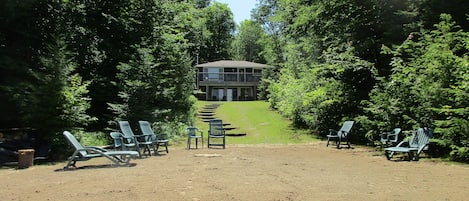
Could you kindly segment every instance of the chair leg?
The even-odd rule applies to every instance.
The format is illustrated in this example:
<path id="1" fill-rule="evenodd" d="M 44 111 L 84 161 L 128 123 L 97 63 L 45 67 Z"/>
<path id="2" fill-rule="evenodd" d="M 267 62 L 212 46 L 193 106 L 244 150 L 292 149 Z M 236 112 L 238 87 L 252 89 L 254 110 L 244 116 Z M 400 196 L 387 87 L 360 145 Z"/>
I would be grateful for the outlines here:
<path id="1" fill-rule="evenodd" d="M 146 153 L 147 152 L 150 157 L 151 155 L 151 150 L 150 145 L 146 144 L 144 147 L 144 152 L 142 153 Z"/>
<path id="2" fill-rule="evenodd" d="M 419 159 L 419 155 L 420 154 L 416 153 L 413 159 L 414 161 L 418 161 Z"/>
<path id="3" fill-rule="evenodd" d="M 223 149 L 225 149 L 226 145 L 226 139 L 227 138 L 223 137 Z"/>
<path id="4" fill-rule="evenodd" d="M 387 160 L 391 160 L 392 156 L 391 152 L 390 154 L 386 149 L 385 151 L 385 155 L 387 159 Z"/>
<path id="5" fill-rule="evenodd" d="M 327 142 L 326 147 L 328 147 L 330 140 L 330 138 L 328 138 Z"/>
<path id="6" fill-rule="evenodd" d="M 187 144 L 187 149 L 190 150 L 190 145 L 191 141 L 190 143 L 191 139 L 192 138 L 188 137 Z"/>

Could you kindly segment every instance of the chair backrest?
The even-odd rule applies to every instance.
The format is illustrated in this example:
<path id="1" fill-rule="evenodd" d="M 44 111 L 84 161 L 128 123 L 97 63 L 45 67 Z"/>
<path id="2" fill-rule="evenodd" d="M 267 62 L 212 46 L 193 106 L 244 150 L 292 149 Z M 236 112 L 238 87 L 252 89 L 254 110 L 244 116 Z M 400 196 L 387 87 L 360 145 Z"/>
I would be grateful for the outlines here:
<path id="1" fill-rule="evenodd" d="M 209 123 L 209 131 L 210 135 L 215 136 L 223 136 L 224 134 L 223 128 L 223 124 L 221 119 L 211 119 Z"/>
<path id="2" fill-rule="evenodd" d="M 199 131 L 199 129 L 195 127 L 187 127 L 186 129 L 188 136 L 194 136 L 198 135 L 196 133 L 196 131 Z"/>
<path id="3" fill-rule="evenodd" d="M 428 144 L 433 134 L 433 129 L 429 128 L 419 128 L 412 136 L 411 140 L 409 142 L 409 147 L 422 149 L 424 147 Z"/>
<path id="4" fill-rule="evenodd" d="M 126 138 L 127 139 L 133 139 L 135 135 L 134 134 L 132 130 L 128 121 L 119 121 L 118 124 L 119 122 L 120 131 L 121 129 L 122 133 Z M 130 143 L 134 143 L 132 142 L 127 142 Z"/>
<path id="5" fill-rule="evenodd" d="M 122 136 L 121 136 L 122 134 L 118 132 L 111 132 L 110 135 L 111 137 L 114 141 L 114 147 L 117 148 L 122 146 Z"/>
<path id="6" fill-rule="evenodd" d="M 72 134 L 68 131 L 64 131 L 63 134 L 68 141 L 75 149 L 76 150 L 83 150 L 84 148 Z M 87 152 L 85 151 L 80 151 L 80 153 L 82 156 L 86 156 L 87 154 Z"/>
<path id="7" fill-rule="evenodd" d="M 143 135 L 149 135 L 145 137 L 145 141 L 157 141 L 158 139 L 158 137 L 154 132 L 149 122 L 147 121 L 139 121 L 139 123 L 140 129 Z"/>
<path id="8" fill-rule="evenodd" d="M 354 123 L 354 121 L 345 121 L 339 131 L 339 133 L 345 136 L 349 133 L 352 128 L 352 127 Z"/>
<path id="9" fill-rule="evenodd" d="M 150 123 L 147 121 L 139 121 L 139 125 L 142 132 L 142 134 L 147 135 L 155 135 L 155 134 L 152 129 Z"/>

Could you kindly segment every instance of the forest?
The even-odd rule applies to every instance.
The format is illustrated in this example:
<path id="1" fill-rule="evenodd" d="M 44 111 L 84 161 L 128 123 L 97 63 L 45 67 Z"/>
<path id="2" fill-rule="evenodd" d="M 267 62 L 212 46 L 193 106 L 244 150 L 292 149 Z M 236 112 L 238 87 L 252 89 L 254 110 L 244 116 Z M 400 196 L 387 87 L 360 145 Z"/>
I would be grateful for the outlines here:
<path id="1" fill-rule="evenodd" d="M 88 131 L 104 131 L 115 128 L 117 120 L 125 119 L 134 122 L 143 119 L 157 123 L 163 131 L 193 124 L 196 111 L 194 94 L 195 64 L 227 59 L 251 61 L 275 66 L 274 70 L 264 73 L 258 98 L 268 101 L 273 109 L 294 122 L 295 126 L 310 129 L 314 135 L 326 136 L 329 128 L 334 128 L 345 120 L 355 120 L 353 143 L 367 144 L 377 139 L 380 132 L 398 127 L 408 130 L 424 127 L 435 128 L 433 142 L 440 155 L 455 161 L 469 161 L 469 0 L 257 0 L 257 7 L 251 11 L 251 18 L 238 25 L 233 21 L 233 14 L 226 4 L 208 0 L 4 0 L 0 7 L 0 128 L 29 127 L 41 131 L 54 150 L 64 149 L 65 144 L 61 132 L 65 130 Z"/>

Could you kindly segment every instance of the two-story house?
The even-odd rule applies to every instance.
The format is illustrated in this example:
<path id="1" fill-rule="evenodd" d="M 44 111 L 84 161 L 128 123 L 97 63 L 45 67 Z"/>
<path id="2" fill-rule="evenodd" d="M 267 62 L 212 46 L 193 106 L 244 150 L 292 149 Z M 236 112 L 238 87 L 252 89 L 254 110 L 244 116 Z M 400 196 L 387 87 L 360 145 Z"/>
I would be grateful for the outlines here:
<path id="1" fill-rule="evenodd" d="M 198 91 L 203 92 L 199 95 L 199 99 L 208 100 L 224 100 L 228 101 L 239 100 L 257 100 L 257 87 L 262 76 L 263 69 L 270 68 L 274 68 L 264 64 L 243 61 L 221 60 L 221 61 L 212 62 L 196 65 L 197 71 L 197 83 L 196 83 Z"/>

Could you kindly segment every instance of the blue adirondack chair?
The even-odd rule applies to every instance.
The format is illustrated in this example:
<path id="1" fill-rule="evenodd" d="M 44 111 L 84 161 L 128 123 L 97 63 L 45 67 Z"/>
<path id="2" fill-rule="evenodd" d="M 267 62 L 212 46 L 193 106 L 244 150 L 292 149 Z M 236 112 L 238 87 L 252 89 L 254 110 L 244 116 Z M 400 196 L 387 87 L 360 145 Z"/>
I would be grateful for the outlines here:
<path id="1" fill-rule="evenodd" d="M 399 153 L 399 152 L 408 154 L 409 160 L 413 160 L 418 161 L 420 153 L 424 150 L 424 148 L 428 146 L 431 137 L 432 137 L 433 133 L 433 129 L 429 128 L 420 128 L 415 132 L 413 134 L 409 141 L 405 140 L 401 141 L 397 146 L 385 148 L 385 155 L 388 160 L 391 160 L 395 153 Z"/>
<path id="2" fill-rule="evenodd" d="M 336 142 L 336 146 L 337 148 L 341 148 L 341 145 L 344 141 L 348 147 L 349 149 L 351 146 L 348 137 L 352 128 L 354 121 L 345 121 L 340 129 L 340 130 L 337 131 L 332 129 L 329 130 L 329 134 L 327 135 L 328 139 L 326 147 L 327 146 L 328 146 L 331 140 L 335 141 Z"/>

